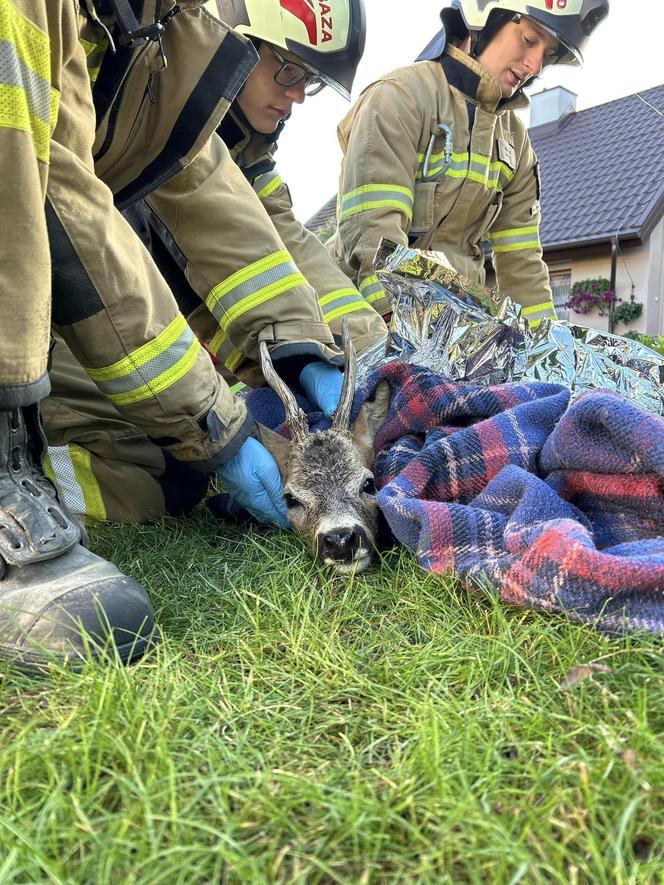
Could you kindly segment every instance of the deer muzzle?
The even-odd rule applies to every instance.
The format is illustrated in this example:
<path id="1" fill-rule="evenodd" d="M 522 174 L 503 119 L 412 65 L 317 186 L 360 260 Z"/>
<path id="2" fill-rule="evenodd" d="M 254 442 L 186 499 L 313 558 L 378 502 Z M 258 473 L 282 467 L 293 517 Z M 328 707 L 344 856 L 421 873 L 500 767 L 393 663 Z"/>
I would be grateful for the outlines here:
<path id="1" fill-rule="evenodd" d="M 347 527 L 340 527 L 317 535 L 317 554 L 324 564 L 333 566 L 339 571 L 348 571 L 352 568 L 362 570 L 368 566 L 371 560 L 371 546 L 365 529 L 358 525 Z"/>

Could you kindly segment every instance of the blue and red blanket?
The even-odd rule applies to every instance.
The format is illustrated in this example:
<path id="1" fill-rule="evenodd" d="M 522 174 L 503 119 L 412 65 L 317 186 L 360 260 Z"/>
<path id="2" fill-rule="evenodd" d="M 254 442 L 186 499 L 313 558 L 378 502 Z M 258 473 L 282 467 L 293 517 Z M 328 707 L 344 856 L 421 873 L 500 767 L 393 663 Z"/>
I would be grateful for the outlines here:
<path id="1" fill-rule="evenodd" d="M 394 362 L 374 371 L 356 393 L 354 415 L 382 380 L 390 383 L 391 395 L 389 416 L 375 440 L 375 471 L 379 504 L 397 540 L 415 552 L 423 569 L 441 575 L 452 574 L 468 586 L 484 590 L 513 605 L 563 613 L 576 620 L 609 631 L 664 631 L 664 419 L 631 404 L 619 394 L 601 390 L 587 393 L 570 405 L 570 392 L 564 386 L 539 382 L 508 383 L 491 387 L 450 382 L 426 368 Z M 258 421 L 275 427 L 284 420 L 283 408 L 273 392 L 264 388 L 249 395 L 248 404 Z M 329 426 L 320 413 L 309 413 L 312 429 Z"/>
<path id="2" fill-rule="evenodd" d="M 570 391 L 559 385 L 531 382 L 487 386 L 451 383 L 426 368 L 396 362 L 377 369 L 357 392 L 356 408 L 382 380 L 389 382 L 392 392 L 389 417 L 375 440 L 378 501 L 396 538 L 415 552 L 423 569 L 439 574 L 454 574 L 463 583 L 498 595 L 507 604 L 556 612 L 609 631 L 664 630 L 664 419 L 636 407 L 619 394 L 600 390 L 587 393 L 569 406 Z"/>

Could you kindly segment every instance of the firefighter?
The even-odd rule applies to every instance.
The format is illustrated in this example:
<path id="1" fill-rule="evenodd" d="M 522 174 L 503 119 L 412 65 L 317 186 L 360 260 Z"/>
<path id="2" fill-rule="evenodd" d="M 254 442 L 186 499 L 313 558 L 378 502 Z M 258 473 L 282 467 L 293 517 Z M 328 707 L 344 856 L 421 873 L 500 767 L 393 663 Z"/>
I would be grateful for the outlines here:
<path id="1" fill-rule="evenodd" d="M 3 315 L 0 346 L 0 656 L 39 666 L 52 656 L 83 655 L 110 641 L 123 661 L 143 654 L 153 631 L 153 614 L 145 589 L 81 546 L 82 529 L 58 501 L 40 466 L 44 443 L 38 416 L 49 388 L 47 369 L 50 322 L 120 419 L 154 441 L 168 459 L 190 477 L 220 472 L 233 494 L 262 520 L 287 523 L 277 466 L 256 438 L 244 404 L 232 395 L 179 311 L 167 284 L 132 230 L 114 206 L 159 191 L 154 202 L 179 235 L 177 221 L 188 220 L 182 240 L 199 290 L 207 289 L 210 308 L 219 321 L 219 352 L 237 362 L 255 360 L 259 338 L 268 342 L 275 360 L 299 359 L 311 398 L 329 413 L 335 406 L 342 374 L 330 363 L 341 359 L 316 299 L 277 236 L 266 233 L 262 206 L 213 131 L 255 62 L 255 50 L 199 2 L 155 4 L 145 3 L 139 20 L 125 0 L 60 0 L 36 5 L 28 0 L 0 0 L 2 78 L 0 83 L 1 193 L 6 222 L 2 242 Z M 232 263 L 215 261 L 214 240 L 204 221 L 193 222 L 212 189 L 213 204 L 244 213 L 248 231 L 259 237 L 260 255 L 245 248 Z M 91 464 L 93 453 L 79 444 L 58 453 L 65 464 L 63 497 L 94 511 L 104 506 Z"/>
<path id="2" fill-rule="evenodd" d="M 550 0 L 456 0 L 441 12 L 443 27 L 414 64 L 398 69 L 368 87 L 337 129 L 344 156 L 338 198 L 338 233 L 333 248 L 343 270 L 355 281 L 363 295 L 383 315 L 390 310 L 381 284 L 371 266 L 380 237 L 426 250 L 442 251 L 457 271 L 479 283 L 485 282 L 483 240 L 490 240 L 499 288 L 523 306 L 522 313 L 532 326 L 555 314 L 539 237 L 540 215 L 540 186 L 538 164 L 525 127 L 514 111 L 529 104 L 522 88 L 550 64 L 581 64 L 582 52 L 593 29 L 608 14 L 608 0 L 571 0 L 563 3 Z"/>
<path id="3" fill-rule="evenodd" d="M 120 208 L 131 211 L 140 203 L 140 215 L 148 218 L 153 253 L 197 336 L 206 343 L 227 378 L 233 374 L 252 383 L 262 380 L 255 359 L 259 336 L 274 341 L 273 358 L 289 364 L 278 369 L 292 382 L 299 379 L 322 392 L 313 394 L 329 413 L 337 401 L 341 372 L 322 360 L 339 358 L 326 319 L 336 333 L 344 315 L 349 317 L 355 346 L 359 351 L 381 339 L 386 331 L 381 319 L 331 261 L 317 239 L 298 224 L 285 203 L 286 187 L 261 203 L 217 134 L 188 168 L 151 190 L 149 182 L 127 182 L 132 164 L 141 171 L 145 141 L 133 134 L 131 113 L 124 126 L 132 138 L 105 149 L 106 116 L 101 115 L 95 169 L 113 189 Z M 114 399 L 100 397 L 93 381 L 78 365 L 76 355 L 57 337 L 51 367 L 52 395 L 44 406 L 44 420 L 50 447 L 47 468 L 76 512 L 96 519 L 145 521 L 164 514 L 177 515 L 188 512 L 205 494 L 206 481 L 174 460 L 163 436 L 151 437 L 118 413 Z M 262 2 L 261 20 L 274 27 L 272 16 L 279 14 L 282 44 L 287 39 L 304 56 L 321 54 L 308 41 L 318 39 L 332 47 L 330 73 L 320 75 L 348 90 L 364 43 L 364 15 L 360 0 L 337 0 L 332 9 L 333 40 L 328 39 L 328 16 L 323 8 L 312 18 L 307 4 L 289 3 Z M 168 46 L 169 29 L 181 20 L 177 14 L 162 39 L 164 53 L 176 60 L 148 82 L 147 117 L 175 95 L 181 78 L 177 68 L 177 37 Z M 97 21 L 91 21 L 85 37 L 95 96 L 108 93 L 109 59 Z M 260 519 L 268 521 L 224 469 L 226 486 Z M 206 6 L 235 23 L 242 21 L 233 4 L 221 0 Z M 143 81 L 134 84 L 130 73 L 124 95 L 142 95 Z M 265 155 L 262 170 L 271 169 L 273 144 L 261 142 Z M 206 70 L 205 81 L 228 76 L 221 61 L 217 70 Z M 278 483 L 279 512 L 269 519 L 285 524 Z M 276 230 L 264 207 L 282 220 Z M 81 495 L 82 483 L 95 491 L 93 495 Z M 85 459 L 85 466 L 72 471 L 74 460 Z"/>
<path id="4" fill-rule="evenodd" d="M 277 0 L 265 0 L 248 11 L 244 19 L 233 4 L 222 3 L 222 19 L 251 39 L 259 54 L 259 60 L 218 129 L 233 158 L 253 187 L 300 270 L 316 291 L 325 320 L 339 341 L 342 319 L 347 318 L 354 346 L 358 354 L 385 337 L 387 329 L 379 314 L 367 303 L 353 284 L 340 270 L 318 238 L 306 229 L 294 216 L 288 187 L 277 171 L 274 157 L 280 135 L 290 115 L 294 103 L 302 103 L 306 96 L 316 95 L 327 85 L 349 100 L 355 73 L 364 49 L 365 23 L 363 0 L 327 0 L 323 15 L 312 20 L 308 31 Z"/>

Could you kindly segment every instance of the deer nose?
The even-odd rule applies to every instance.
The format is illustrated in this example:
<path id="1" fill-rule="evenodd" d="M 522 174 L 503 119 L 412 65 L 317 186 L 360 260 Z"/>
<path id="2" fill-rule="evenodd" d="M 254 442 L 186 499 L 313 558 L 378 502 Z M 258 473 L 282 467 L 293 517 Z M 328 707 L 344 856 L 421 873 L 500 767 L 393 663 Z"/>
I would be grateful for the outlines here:
<path id="1" fill-rule="evenodd" d="M 368 547 L 367 535 L 363 529 L 358 527 L 339 528 L 318 537 L 318 549 L 319 555 L 323 560 L 330 559 L 337 561 L 351 562 L 359 549 Z"/>

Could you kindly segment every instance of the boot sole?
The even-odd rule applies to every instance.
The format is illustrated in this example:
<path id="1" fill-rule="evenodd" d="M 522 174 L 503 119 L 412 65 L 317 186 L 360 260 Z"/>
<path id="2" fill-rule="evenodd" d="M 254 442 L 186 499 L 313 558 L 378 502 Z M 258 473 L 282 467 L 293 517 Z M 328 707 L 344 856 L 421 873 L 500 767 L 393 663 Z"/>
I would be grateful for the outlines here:
<path id="1" fill-rule="evenodd" d="M 129 665 L 144 657 L 148 652 L 155 648 L 159 641 L 158 635 L 156 631 L 150 636 L 134 640 L 130 643 L 120 646 L 115 645 L 108 649 L 97 649 L 93 646 L 85 653 L 64 655 L 55 652 L 48 654 L 41 652 L 26 650 L 18 650 L 14 647 L 0 645 L 0 660 L 5 660 L 18 669 L 27 672 L 43 672 L 48 669 L 50 664 L 65 666 L 75 672 L 81 671 L 89 661 L 101 661 L 105 659 L 109 662 L 119 661 L 123 665 Z"/>

